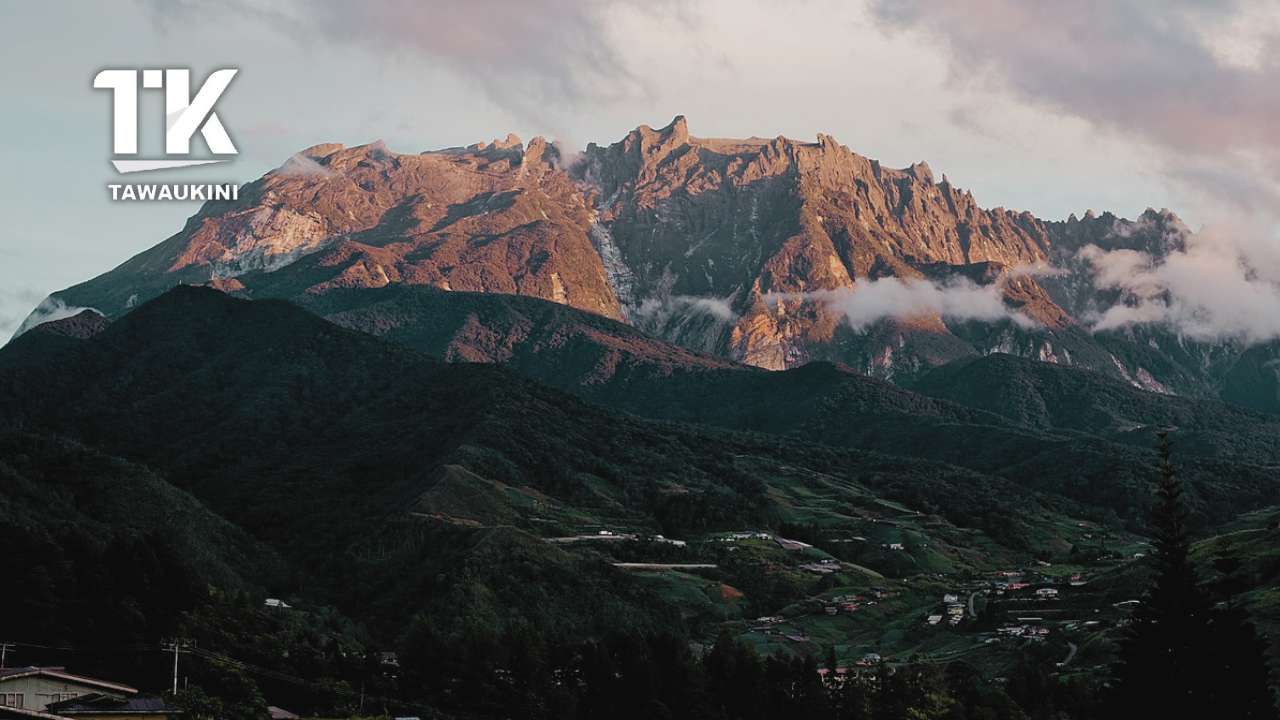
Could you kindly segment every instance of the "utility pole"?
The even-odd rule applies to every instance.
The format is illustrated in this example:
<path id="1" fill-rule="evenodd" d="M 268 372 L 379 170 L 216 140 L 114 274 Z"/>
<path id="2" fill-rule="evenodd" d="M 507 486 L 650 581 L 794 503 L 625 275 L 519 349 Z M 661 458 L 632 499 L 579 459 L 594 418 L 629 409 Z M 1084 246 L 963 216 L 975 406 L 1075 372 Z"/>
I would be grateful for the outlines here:
<path id="1" fill-rule="evenodd" d="M 176 694 L 178 690 L 178 660 L 180 651 L 187 649 L 192 645 L 189 641 L 175 638 L 174 640 L 166 643 L 162 646 L 164 650 L 173 652 L 172 692 Z"/>
<path id="2" fill-rule="evenodd" d="M 0 643 L 0 670 L 6 669 L 6 658 L 8 650 L 12 649 L 16 649 L 13 643 Z"/>

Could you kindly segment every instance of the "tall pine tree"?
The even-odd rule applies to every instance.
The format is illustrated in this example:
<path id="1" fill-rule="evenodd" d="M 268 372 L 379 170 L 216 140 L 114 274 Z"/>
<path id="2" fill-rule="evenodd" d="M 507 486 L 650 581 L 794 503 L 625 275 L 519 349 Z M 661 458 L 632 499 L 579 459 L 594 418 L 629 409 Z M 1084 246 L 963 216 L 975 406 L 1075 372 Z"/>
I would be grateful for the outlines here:
<path id="1" fill-rule="evenodd" d="M 1184 490 L 1171 462 L 1171 447 L 1167 433 L 1159 433 L 1159 476 L 1152 516 L 1151 584 L 1123 640 L 1116 675 L 1107 703 L 1110 718 L 1154 717 L 1259 719 L 1274 720 L 1277 716 L 1272 703 L 1264 647 L 1238 608 L 1215 609 L 1208 591 L 1200 584 L 1190 558 L 1190 544 Z"/>

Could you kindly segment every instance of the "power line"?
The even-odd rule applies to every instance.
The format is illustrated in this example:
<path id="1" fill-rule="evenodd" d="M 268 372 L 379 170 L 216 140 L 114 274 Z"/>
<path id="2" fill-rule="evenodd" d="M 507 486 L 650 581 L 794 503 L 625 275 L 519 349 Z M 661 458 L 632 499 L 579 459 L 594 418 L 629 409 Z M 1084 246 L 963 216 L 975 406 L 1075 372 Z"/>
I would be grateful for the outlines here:
<path id="1" fill-rule="evenodd" d="M 178 688 L 178 660 L 180 650 L 189 650 L 194 647 L 194 643 L 188 640 L 175 638 L 175 639 L 161 646 L 166 650 L 171 650 L 173 653 L 173 663 L 172 692 L 176 695 Z"/>
<path id="2" fill-rule="evenodd" d="M 430 708 L 399 698 L 377 695 L 365 695 L 355 690 L 329 686 L 268 668 L 250 663 L 219 653 L 194 647 L 189 653 L 207 660 L 214 660 L 232 665 L 245 671 L 281 681 L 321 690 L 354 698 L 358 696 L 390 705 L 432 712 Z"/>
<path id="3" fill-rule="evenodd" d="M 77 646 L 63 645 L 53 645 L 21 641 L 4 643 L 11 649 L 24 648 L 50 650 L 66 652 L 102 652 L 106 651 L 133 652 L 152 649 L 154 645 L 141 643 L 124 645 L 81 645 Z"/>
<path id="4" fill-rule="evenodd" d="M 431 708 L 404 699 L 378 695 L 368 695 L 355 690 L 328 685 L 248 662 L 220 653 L 198 647 L 193 640 L 175 638 L 161 643 L 161 651 L 174 653 L 172 684 L 173 691 L 177 693 L 178 655 L 185 654 L 206 660 L 226 663 L 253 674 L 292 684 L 354 698 L 360 697 L 389 705 L 421 711 L 429 717 L 435 713 Z M 129 644 L 92 646 L 78 645 L 54 645 L 30 642 L 0 642 L 0 658 L 4 651 L 25 648 L 70 652 L 134 652 L 154 650 L 155 646 L 148 644 Z"/>

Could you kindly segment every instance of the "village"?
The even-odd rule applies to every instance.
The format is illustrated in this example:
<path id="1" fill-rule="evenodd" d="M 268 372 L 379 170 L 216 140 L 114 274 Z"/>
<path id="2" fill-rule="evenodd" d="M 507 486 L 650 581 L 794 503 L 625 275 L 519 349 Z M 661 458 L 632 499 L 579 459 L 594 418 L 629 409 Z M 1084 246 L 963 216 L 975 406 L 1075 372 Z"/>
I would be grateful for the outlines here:
<path id="1" fill-rule="evenodd" d="M 1109 661 L 1115 629 L 1124 627 L 1139 603 L 1127 589 L 1125 568 L 1145 550 L 1139 538 L 1112 539 L 1113 551 L 1062 563 L 1033 558 L 1015 564 L 971 563 L 945 565 L 938 558 L 951 556 L 946 543 L 929 535 L 924 522 L 910 526 L 881 521 L 879 537 L 828 534 L 801 527 L 723 531 L 676 539 L 633 526 L 584 526 L 574 533 L 544 537 L 544 542 L 571 552 L 599 553 L 621 572 L 628 573 L 676 605 L 703 637 L 703 649 L 726 630 L 764 655 L 806 655 L 820 660 L 817 671 L 825 684 L 835 687 L 860 676 L 893 671 L 908 663 L 947 663 L 963 660 L 999 680 L 1026 652 L 1049 658 L 1057 673 L 1091 672 Z M 74 668 L 38 665 L 4 668 L 0 657 L 0 720 L 174 720 L 183 713 L 161 694 L 147 694 L 123 683 L 77 673 Z M 259 601 L 266 612 L 291 614 L 298 599 L 269 597 Z M 398 662 L 394 652 L 380 652 L 382 671 L 394 673 Z M 1081 521 L 1075 529 L 1080 540 L 1091 541 L 1099 531 Z M 297 716 L 282 707 L 270 706 L 268 720 L 289 720 Z M 176 646 L 173 691 L 178 688 Z"/>
<path id="2" fill-rule="evenodd" d="M 0 719 L 9 720 L 171 720 L 181 715 L 181 711 L 161 697 L 144 695 L 137 689 L 119 682 L 77 674 L 62 666 L 25 666 L 8 668 L 0 667 Z M 288 720 L 297 716 L 277 708 L 272 708 L 270 720 Z"/>
<path id="3" fill-rule="evenodd" d="M 1058 673 L 1087 672 L 1109 663 L 1112 631 L 1127 624 L 1138 601 L 1125 594 L 1124 567 L 1144 553 L 1139 538 L 1112 538 L 1115 552 L 1099 553 L 1068 563 L 1029 558 L 1017 565 L 896 573 L 879 571 L 916 563 L 942 548 L 922 533 L 888 533 L 875 540 L 853 535 L 801 539 L 762 529 L 743 529 L 678 540 L 615 528 L 596 530 L 569 537 L 548 538 L 548 542 L 581 547 L 633 548 L 615 567 L 637 573 L 686 607 L 688 615 L 712 618 L 707 635 L 727 627 L 762 653 L 806 654 L 821 659 L 819 672 L 827 683 L 910 662 L 943 663 L 962 659 L 999 676 L 1024 652 L 1047 653 Z M 764 614 L 752 614 L 751 590 L 734 586 L 734 575 L 753 565 L 793 586 L 797 593 Z M 1083 521 L 1072 528 L 1083 545 L 1102 535 L 1097 528 Z M 661 562 L 644 562 L 635 554 L 661 546 Z"/>

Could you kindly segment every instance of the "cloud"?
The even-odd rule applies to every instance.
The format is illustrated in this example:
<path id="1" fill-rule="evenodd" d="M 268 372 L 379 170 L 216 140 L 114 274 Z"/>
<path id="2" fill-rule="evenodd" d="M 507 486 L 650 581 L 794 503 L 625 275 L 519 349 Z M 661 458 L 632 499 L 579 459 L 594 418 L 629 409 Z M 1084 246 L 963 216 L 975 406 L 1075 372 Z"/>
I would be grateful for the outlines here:
<path id="1" fill-rule="evenodd" d="M 412 0 L 386 0 L 370 3 L 352 3 L 339 0 L 227 0 L 155 1 L 149 5 L 160 28 L 179 27 L 194 17 L 226 19 L 233 14 L 291 36 L 304 46 L 319 43 L 352 45 L 382 56 L 401 54 L 440 63 L 478 84 L 497 104 L 537 116 L 546 103 L 617 99 L 645 94 L 642 78 L 632 73 L 614 44 L 610 12 L 620 6 L 654 14 L 674 9 L 675 4 L 634 0 L 528 0 L 514 5 L 504 0 L 469 0 L 465 2 L 419 2 Z"/>
<path id="2" fill-rule="evenodd" d="M 274 171 L 275 174 L 288 177 L 311 178 L 328 178 L 337 175 L 333 171 L 318 162 L 314 159 L 300 153 L 292 156 L 283 164 Z"/>
<path id="3" fill-rule="evenodd" d="M 585 158 L 585 152 L 559 139 L 552 141 L 551 146 L 552 151 L 550 161 L 554 167 L 567 171 L 571 170 L 580 164 Z"/>
<path id="4" fill-rule="evenodd" d="M 662 323 L 675 314 L 691 315 L 697 314 L 708 315 L 721 322 L 734 322 L 739 316 L 733 311 L 729 299 L 706 296 L 675 295 L 664 299 L 650 298 L 644 300 L 635 312 L 637 319 Z"/>
<path id="5" fill-rule="evenodd" d="M 1122 291 L 1122 300 L 1087 320 L 1095 330 L 1114 329 L 1137 324 L 1162 324 L 1189 338 L 1204 341 L 1235 340 L 1251 344 L 1280 339 L 1280 237 L 1263 243 L 1257 230 L 1240 232 L 1222 226 L 1187 234 L 1182 245 L 1161 256 L 1133 249 L 1106 250 L 1095 245 L 1084 246 L 1076 256 L 1090 265 L 1097 288 Z"/>
<path id="6" fill-rule="evenodd" d="M 925 280 L 904 280 L 896 278 L 884 278 L 860 283 L 851 288 L 801 293 L 772 293 L 765 296 L 765 302 L 772 306 L 780 301 L 801 299 L 821 302 L 842 314 L 853 329 L 860 331 L 883 319 L 905 319 L 936 316 L 954 320 L 977 320 L 991 322 L 1009 320 L 1025 328 L 1038 327 L 1035 321 L 1007 307 L 1003 302 L 1001 282 L 981 286 L 963 278 L 947 283 L 937 283 Z"/>
<path id="7" fill-rule="evenodd" d="M 0 317 L 6 324 L 0 328 L 0 333 L 5 333 L 17 324 L 17 328 L 10 339 L 14 338 L 41 324 L 73 316 L 85 310 L 103 314 L 94 308 L 81 307 L 68 305 L 60 299 L 51 296 L 44 298 L 28 315 L 25 311 L 20 315 L 13 315 L 7 310 L 2 313 Z M 30 308 L 32 303 L 39 299 L 39 294 L 32 291 L 23 290 L 11 294 L 11 297 L 19 302 L 25 301 L 24 308 Z M 17 319 L 25 317 L 18 325 Z M 7 301 L 5 305 L 11 307 Z"/>
<path id="8" fill-rule="evenodd" d="M 1162 144 L 1179 148 L 1211 151 L 1280 146 L 1280 127 L 1273 120 L 1280 112 L 1280 93 L 1276 85 L 1276 47 L 1259 44 L 1257 65 L 1242 65 L 1220 61 L 1207 15 L 1234 16 L 1244 11 L 1242 3 L 1226 1 L 1199 3 L 1188 0 L 1171 0 L 1156 11 L 1146 0 L 1099 0 L 1069 4 L 1052 0 L 977 0 L 941 3 L 921 0 L 879 0 L 873 4 L 879 18 L 891 26 L 922 28 L 946 39 L 953 54 L 953 70 L 958 75 L 977 68 L 993 68 L 1021 96 L 1053 104 L 1056 108 L 1126 132 L 1138 132 Z"/>
<path id="9" fill-rule="evenodd" d="M 35 305 L 41 301 L 44 295 L 39 291 L 32 288 L 0 288 L 0 339 L 9 338 L 22 323 Z"/>
<path id="10" fill-rule="evenodd" d="M 967 2 L 932 2 L 928 0 L 873 0 L 872 8 L 880 23 L 892 29 L 918 30 L 943 40 L 950 52 L 952 75 L 959 79 L 993 80 L 1019 97 L 1165 149 L 1165 171 L 1176 180 L 1203 184 L 1211 191 L 1216 189 L 1211 178 L 1232 178 L 1260 171 L 1266 180 L 1245 188 L 1225 187 L 1221 199 L 1258 204 L 1260 194 L 1275 201 L 1280 164 L 1280 54 L 1280 5 L 1234 1 L 1171 0 L 1156 7 L 1145 0 L 1088 0 L 1082 3 L 1053 0 L 971 0 Z"/>

